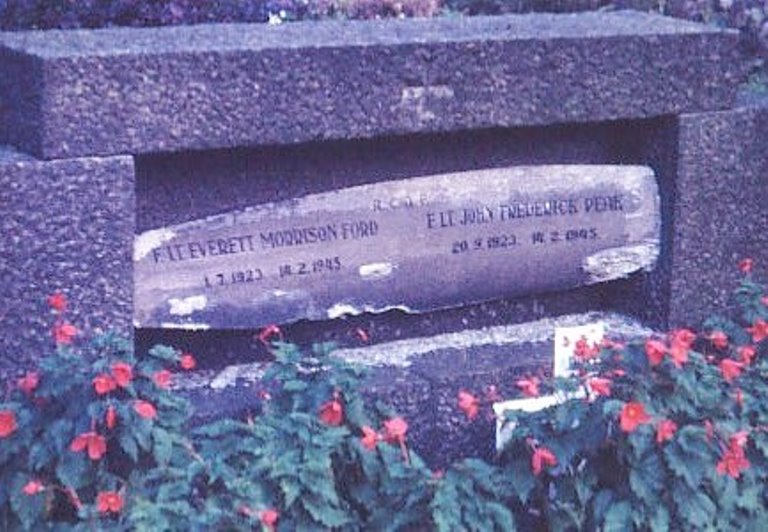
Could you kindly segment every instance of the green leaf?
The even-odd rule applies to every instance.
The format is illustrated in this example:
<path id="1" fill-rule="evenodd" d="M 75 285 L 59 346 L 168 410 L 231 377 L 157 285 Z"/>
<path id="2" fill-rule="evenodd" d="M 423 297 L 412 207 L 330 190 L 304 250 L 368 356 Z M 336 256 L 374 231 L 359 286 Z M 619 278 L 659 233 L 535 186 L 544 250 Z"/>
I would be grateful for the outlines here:
<path id="1" fill-rule="evenodd" d="M 123 430 L 118 437 L 118 441 L 121 448 L 131 459 L 134 463 L 138 461 L 138 448 L 135 440 L 131 434 Z"/>
<path id="2" fill-rule="evenodd" d="M 690 439 L 686 444 L 685 438 L 677 438 L 665 446 L 664 453 L 667 463 L 672 471 L 679 477 L 683 478 L 689 487 L 693 489 L 697 489 L 702 479 L 706 475 L 714 468 L 715 461 L 711 451 L 707 447 L 705 441 L 695 445 Z M 688 451 L 684 450 L 683 445 L 687 445 Z"/>
<path id="3" fill-rule="evenodd" d="M 157 494 L 157 500 L 164 502 L 190 498 L 190 485 L 184 480 L 180 481 L 166 482 L 159 486 Z"/>
<path id="4" fill-rule="evenodd" d="M 649 526 L 653 532 L 666 532 L 670 530 L 670 518 L 669 513 L 665 506 L 661 505 L 656 505 L 650 511 Z"/>
<path id="5" fill-rule="evenodd" d="M 294 478 L 286 477 L 279 480 L 279 485 L 283 495 L 284 503 L 285 507 L 290 508 L 299 497 L 302 492 L 301 484 Z"/>
<path id="6" fill-rule="evenodd" d="M 514 516 L 508 508 L 502 504 L 497 502 L 485 502 L 482 507 L 483 510 L 486 515 L 485 526 L 480 527 L 480 530 L 501 530 L 507 532 L 513 532 L 517 530 Z"/>
<path id="7" fill-rule="evenodd" d="M 672 487 L 672 495 L 677 507 L 677 513 L 689 524 L 694 527 L 701 528 L 712 523 L 715 517 L 717 508 L 713 501 L 701 490 L 694 490 L 678 483 L 676 488 Z"/>
<path id="8" fill-rule="evenodd" d="M 624 402 L 619 400 L 613 399 L 609 399 L 604 402 L 603 407 L 603 416 L 609 418 L 616 418 L 619 414 L 624 406 Z"/>
<path id="9" fill-rule="evenodd" d="M 69 419 L 65 418 L 63 419 L 58 419 L 52 422 L 49 429 L 49 433 L 52 437 L 55 447 L 60 450 L 64 450 L 67 449 L 72 439 L 74 430 L 73 429 L 74 425 Z"/>
<path id="10" fill-rule="evenodd" d="M 157 463 L 162 466 L 167 464 L 171 457 L 173 449 L 173 441 L 171 435 L 165 430 L 159 427 L 154 427 L 152 431 L 153 444 L 153 455 Z"/>
<path id="11" fill-rule="evenodd" d="M 327 528 L 334 528 L 343 526 L 351 521 L 349 515 L 339 508 L 331 505 L 326 501 L 313 496 L 304 496 L 300 501 L 302 505 L 316 522 Z"/>
<path id="12" fill-rule="evenodd" d="M 433 521 L 439 532 L 449 532 L 462 529 L 461 506 L 459 503 L 459 497 L 456 486 L 453 482 L 448 482 L 450 471 L 439 485 L 431 504 Z"/>
<path id="13" fill-rule="evenodd" d="M 606 532 L 624 532 L 627 530 L 631 529 L 631 506 L 629 502 L 625 501 L 621 501 L 612 504 L 605 513 L 603 530 Z"/>
<path id="14" fill-rule="evenodd" d="M 766 509 L 761 500 L 761 496 L 764 488 L 761 484 L 751 484 L 753 485 L 744 486 L 741 491 L 740 495 L 735 504 L 740 508 L 750 513 L 761 511 L 765 512 Z"/>
<path id="15" fill-rule="evenodd" d="M 592 507 L 595 522 L 599 523 L 604 521 L 606 513 L 613 503 L 614 497 L 613 491 L 608 489 L 602 489 L 596 494 Z"/>
<path id="16" fill-rule="evenodd" d="M 151 420 L 144 419 L 134 416 L 131 424 L 128 430 L 132 429 L 133 437 L 140 448 L 145 451 L 150 451 L 152 446 L 152 432 L 153 424 Z"/>
<path id="17" fill-rule="evenodd" d="M 753 441 L 756 447 L 760 452 L 764 458 L 768 460 L 768 433 L 764 431 L 760 431 L 753 435 Z"/>
<path id="18" fill-rule="evenodd" d="M 283 390 L 289 392 L 298 392 L 306 390 L 308 388 L 308 384 L 300 380 L 288 380 L 290 381 L 283 382 L 282 385 Z"/>
<path id="19" fill-rule="evenodd" d="M 153 357 L 163 361 L 171 362 L 175 363 L 178 357 L 178 353 L 176 349 L 168 346 L 156 345 L 150 349 L 148 354 Z"/>
<path id="20" fill-rule="evenodd" d="M 630 486 L 633 493 L 649 507 L 657 503 L 663 489 L 664 477 L 664 470 L 659 456 L 653 451 L 646 455 L 643 459 L 632 465 L 629 476 Z"/>
<path id="21" fill-rule="evenodd" d="M 526 458 L 522 459 L 518 458 L 510 462 L 507 467 L 511 485 L 515 493 L 521 502 L 527 503 L 531 493 L 535 486 L 536 480 L 531 470 L 530 461 Z"/>
<path id="22" fill-rule="evenodd" d="M 46 441 L 42 440 L 43 441 L 37 440 L 31 447 L 29 451 L 28 463 L 30 468 L 35 471 L 43 469 L 50 463 L 54 461 L 56 457 L 56 453 Z"/>
<path id="23" fill-rule="evenodd" d="M 56 473 L 59 480 L 66 486 L 77 489 L 87 485 L 92 481 L 90 470 L 89 458 L 83 453 L 68 452 L 61 456 L 58 464 L 56 468 Z"/>

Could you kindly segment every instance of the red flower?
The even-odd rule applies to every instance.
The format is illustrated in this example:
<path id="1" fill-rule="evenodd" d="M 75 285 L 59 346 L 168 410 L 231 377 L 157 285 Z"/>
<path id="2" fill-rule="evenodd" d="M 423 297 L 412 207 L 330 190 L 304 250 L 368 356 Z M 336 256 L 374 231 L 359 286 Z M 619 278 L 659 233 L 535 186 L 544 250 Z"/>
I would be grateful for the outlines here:
<path id="1" fill-rule="evenodd" d="M 762 319 L 757 319 L 752 327 L 746 329 L 752 336 L 754 343 L 757 343 L 768 337 L 768 322 Z"/>
<path id="2" fill-rule="evenodd" d="M 110 405 L 107 410 L 105 416 L 105 423 L 107 428 L 111 430 L 116 426 L 117 418 L 116 410 L 114 406 Z"/>
<path id="3" fill-rule="evenodd" d="M 384 437 L 387 442 L 394 443 L 403 443 L 408 429 L 408 424 L 401 416 L 384 421 Z"/>
<path id="4" fill-rule="evenodd" d="M 167 370 L 161 370 L 154 373 L 153 378 L 154 383 L 160 388 L 165 389 L 169 389 L 172 377 L 172 373 Z"/>
<path id="5" fill-rule="evenodd" d="M 100 513 L 118 513 L 122 510 L 124 502 L 122 497 L 118 492 L 112 491 L 106 491 L 104 492 L 100 492 L 97 497 L 97 507 Z"/>
<path id="6" fill-rule="evenodd" d="M 696 334 L 690 330 L 684 328 L 682 329 L 676 329 L 671 332 L 671 339 L 673 343 L 678 343 L 686 346 L 690 348 L 696 338 Z"/>
<path id="7" fill-rule="evenodd" d="M 155 407 L 149 402 L 141 400 L 139 400 L 134 403 L 134 409 L 138 414 L 140 416 L 145 419 L 153 419 L 157 416 L 157 412 Z"/>
<path id="8" fill-rule="evenodd" d="M 738 265 L 739 269 L 742 273 L 747 274 L 751 273 L 753 268 L 754 263 L 753 259 L 749 258 L 745 258 L 740 261 Z"/>
<path id="9" fill-rule="evenodd" d="M 259 517 L 260 521 L 264 527 L 271 531 L 274 530 L 278 520 L 279 520 L 279 514 L 276 510 L 272 509 L 268 509 L 260 512 Z"/>
<path id="10" fill-rule="evenodd" d="M 601 344 L 603 348 L 610 349 L 623 349 L 626 345 L 622 342 L 620 342 L 604 337 Z"/>
<path id="11" fill-rule="evenodd" d="M 377 432 L 368 426 L 363 426 L 362 429 L 363 435 L 361 438 L 361 443 L 367 450 L 372 450 L 376 447 L 379 440 L 379 436 Z"/>
<path id="12" fill-rule="evenodd" d="M 715 347 L 719 349 L 725 349 L 728 344 L 728 337 L 724 332 L 720 331 L 715 331 L 710 335 L 710 339 Z"/>
<path id="13" fill-rule="evenodd" d="M 659 444 L 672 439 L 674 435 L 678 428 L 676 423 L 672 420 L 664 419 L 657 424 L 656 440 Z"/>
<path id="14" fill-rule="evenodd" d="M 74 337 L 79 333 L 78 329 L 69 323 L 65 322 L 60 324 L 56 324 L 53 329 L 54 342 L 58 345 L 68 345 L 72 343 Z"/>
<path id="15" fill-rule="evenodd" d="M 478 415 L 479 409 L 479 400 L 475 396 L 468 392 L 461 390 L 458 394 L 458 406 L 470 420 L 474 419 Z"/>
<path id="16" fill-rule="evenodd" d="M 257 391 L 257 395 L 261 400 L 266 401 L 270 401 L 271 399 L 271 394 L 266 390 L 261 390 Z"/>
<path id="17" fill-rule="evenodd" d="M 56 292 L 48 297 L 48 304 L 51 308 L 60 313 L 66 311 L 67 301 L 66 296 L 60 292 Z"/>
<path id="18" fill-rule="evenodd" d="M 727 358 L 720 361 L 720 369 L 722 373 L 723 377 L 728 383 L 732 382 L 735 378 L 739 377 L 742 371 L 743 364 L 731 359 Z"/>
<path id="19" fill-rule="evenodd" d="M 747 469 L 750 465 L 749 461 L 746 458 L 743 448 L 732 441 L 730 446 L 723 455 L 720 462 L 715 466 L 719 475 L 728 475 L 734 478 L 739 478 L 742 471 Z"/>
<path id="20" fill-rule="evenodd" d="M 516 385 L 520 388 L 522 393 L 527 397 L 536 397 L 540 394 L 538 386 L 540 382 L 537 377 L 533 377 L 529 379 L 521 379 L 516 381 Z"/>
<path id="21" fill-rule="evenodd" d="M 639 425 L 647 423 L 651 421 L 651 417 L 646 412 L 643 404 L 638 402 L 631 402 L 625 404 L 620 414 L 620 423 L 621 429 L 625 432 L 633 432 Z"/>
<path id="22" fill-rule="evenodd" d="M 596 394 L 600 396 L 611 396 L 611 389 L 612 381 L 609 379 L 597 377 L 592 378 L 588 379 L 587 384 L 592 393 Z"/>
<path id="23" fill-rule="evenodd" d="M 196 366 L 196 361 L 193 355 L 187 353 L 183 353 L 180 358 L 180 366 L 185 370 L 193 370 Z"/>
<path id="24" fill-rule="evenodd" d="M 17 424 L 16 417 L 14 412 L 9 410 L 0 410 L 0 438 L 5 438 L 11 435 L 17 428 Z"/>
<path id="25" fill-rule="evenodd" d="M 133 372 L 132 368 L 129 364 L 122 362 L 117 362 L 112 365 L 112 375 L 117 385 L 123 388 L 127 387 L 133 378 Z"/>
<path id="26" fill-rule="evenodd" d="M 681 368 L 683 364 L 688 363 L 688 356 L 692 343 L 696 340 L 696 335 L 691 331 L 687 329 L 679 329 L 671 332 L 671 344 L 669 352 L 672 360 L 674 364 L 677 368 Z"/>
<path id="27" fill-rule="evenodd" d="M 39 374 L 36 372 L 29 372 L 22 378 L 18 380 L 18 387 L 24 392 L 31 395 L 37 387 L 39 383 Z"/>
<path id="28" fill-rule="evenodd" d="M 281 341 L 283 340 L 282 330 L 276 325 L 272 324 L 265 327 L 259 332 L 258 337 L 259 341 L 263 343 L 265 346 L 269 347 L 274 339 Z"/>
<path id="29" fill-rule="evenodd" d="M 321 405 L 319 413 L 320 420 L 327 425 L 338 426 L 342 424 L 344 415 L 342 402 L 334 399 Z"/>
<path id="30" fill-rule="evenodd" d="M 745 346 L 741 346 L 738 350 L 738 353 L 741 359 L 741 362 L 745 365 L 751 365 L 752 361 L 756 354 L 756 347 L 749 345 Z"/>
<path id="31" fill-rule="evenodd" d="M 599 355 L 600 351 L 600 346 L 596 343 L 594 343 L 590 346 L 585 336 L 575 342 L 574 352 L 574 356 L 581 361 L 587 361 Z"/>
<path id="32" fill-rule="evenodd" d="M 659 365 L 663 360 L 666 349 L 665 345 L 661 342 L 657 340 L 647 339 L 645 346 L 645 351 L 650 365 L 655 366 Z"/>
<path id="33" fill-rule="evenodd" d="M 31 496 L 35 495 L 41 492 L 45 489 L 43 484 L 36 480 L 31 480 L 21 489 L 26 495 Z"/>
<path id="34" fill-rule="evenodd" d="M 761 297 L 761 303 L 766 306 L 768 306 L 768 295 L 765 295 Z"/>
<path id="35" fill-rule="evenodd" d="M 673 343 L 670 348 L 670 357 L 673 363 L 677 368 L 681 368 L 684 364 L 688 362 L 688 356 L 690 347 L 684 344 L 678 343 Z"/>
<path id="36" fill-rule="evenodd" d="M 531 464 L 532 470 L 535 476 L 538 476 L 541 472 L 544 466 L 557 466 L 557 458 L 552 452 L 552 451 L 544 447 L 539 447 L 535 449 L 531 458 Z"/>
<path id="37" fill-rule="evenodd" d="M 106 374 L 100 374 L 93 378 L 93 385 L 95 390 L 98 395 L 104 395 L 111 392 L 115 390 L 117 386 L 117 384 L 114 379 L 110 376 Z"/>
<path id="38" fill-rule="evenodd" d="M 70 450 L 74 452 L 81 452 L 87 449 L 90 460 L 99 460 L 106 452 L 106 441 L 104 437 L 95 432 L 87 432 L 76 437 L 71 443 Z"/>
<path id="39" fill-rule="evenodd" d="M 730 446 L 737 446 L 742 448 L 746 446 L 749 434 L 748 431 L 743 430 L 735 433 L 730 436 L 729 441 Z"/>

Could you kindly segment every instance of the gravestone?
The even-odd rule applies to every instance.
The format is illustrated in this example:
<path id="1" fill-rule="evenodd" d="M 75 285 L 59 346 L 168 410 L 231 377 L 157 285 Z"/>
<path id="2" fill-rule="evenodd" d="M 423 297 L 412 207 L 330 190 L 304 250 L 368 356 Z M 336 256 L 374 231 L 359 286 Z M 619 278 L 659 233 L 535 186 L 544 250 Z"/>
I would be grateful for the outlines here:
<path id="1" fill-rule="evenodd" d="M 72 300 L 69 318 L 88 333 L 115 325 L 143 345 L 161 339 L 196 353 L 214 381 L 190 391 L 215 416 L 244 409 L 256 399 L 248 386 L 259 371 L 234 365 L 266 354 L 254 351 L 253 330 L 239 328 L 277 321 L 292 341 L 336 340 L 343 347 L 339 354 L 375 366 L 368 390 L 392 401 L 412 423 L 412 441 L 436 464 L 476 447 L 482 435 L 492 448 L 493 425 L 480 420 L 470 432 L 456 407 L 456 390 L 493 386 L 511 395 L 515 375 L 549 373 L 552 326 L 604 318 L 614 328 L 637 321 L 646 326 L 689 325 L 711 303 L 722 303 L 738 275 L 734 264 L 747 253 L 768 264 L 765 225 L 768 104 L 736 102 L 743 73 L 737 33 L 657 16 L 626 12 L 359 22 L 337 21 L 262 26 L 238 25 L 0 33 L 0 143 L 12 146 L 0 151 L 0 207 L 3 211 L 0 298 L 2 372 L 18 373 L 51 344 L 45 296 L 60 289 Z"/>
<path id="2" fill-rule="evenodd" d="M 305 319 L 320 319 L 399 308 L 409 312 L 421 312 L 487 300 L 575 288 L 579 286 L 623 278 L 641 269 L 651 270 L 659 253 L 660 227 L 659 201 L 654 173 L 648 167 L 586 166 L 527 166 L 420 177 L 347 188 L 148 231 L 138 237 L 135 246 L 135 323 L 136 327 L 213 328 L 250 328 Z"/>

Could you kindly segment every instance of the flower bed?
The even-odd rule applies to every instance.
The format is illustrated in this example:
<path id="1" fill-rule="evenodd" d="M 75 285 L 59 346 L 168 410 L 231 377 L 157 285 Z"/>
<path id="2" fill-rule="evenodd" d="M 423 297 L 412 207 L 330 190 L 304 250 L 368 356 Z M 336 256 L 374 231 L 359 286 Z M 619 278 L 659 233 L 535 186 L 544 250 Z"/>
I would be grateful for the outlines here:
<path id="1" fill-rule="evenodd" d="M 627 346 L 606 339 L 600 345 L 576 344 L 574 377 L 550 383 L 530 378 L 516 382 L 522 396 L 535 396 L 553 389 L 573 398 L 535 413 L 507 412 L 505 422 L 512 424 L 509 442 L 494 462 L 465 458 L 443 471 L 431 471 L 408 445 L 408 421 L 383 406 L 369 407 L 359 393 L 361 370 L 333 358 L 327 345 L 305 355 L 283 340 L 279 328 L 266 327 L 260 339 L 271 346 L 275 359 L 257 392 L 265 403 L 262 414 L 245 420 L 222 420 L 189 430 L 189 405 L 171 389 L 178 373 L 195 369 L 195 356 L 160 345 L 138 359 L 124 340 L 107 335 L 86 343 L 75 326 L 65 320 L 67 300 L 60 293 L 50 297 L 56 353 L 14 384 L 0 410 L 0 521 L 5 529 L 38 528 L 44 524 L 65 528 L 238 529 L 292 530 L 303 527 L 356 529 L 485 529 L 539 526 L 576 529 L 761 528 L 768 506 L 768 404 L 764 400 L 768 386 L 768 295 L 752 277 L 752 261 L 743 261 L 744 278 L 735 295 L 743 310 L 736 321 L 714 317 L 699 331 L 680 329 Z M 498 393 L 457 390 L 457 407 L 470 418 L 489 414 Z"/>

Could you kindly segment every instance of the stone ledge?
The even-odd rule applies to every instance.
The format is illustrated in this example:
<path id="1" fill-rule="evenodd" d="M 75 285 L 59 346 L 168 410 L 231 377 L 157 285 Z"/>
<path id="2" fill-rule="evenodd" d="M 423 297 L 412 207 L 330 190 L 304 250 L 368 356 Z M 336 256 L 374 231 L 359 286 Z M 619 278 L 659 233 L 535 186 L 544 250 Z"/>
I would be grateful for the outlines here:
<path id="1" fill-rule="evenodd" d="M 640 118 L 729 108 L 741 75 L 738 58 L 738 34 L 662 17 L 630 12 L 556 15 L 544 14 L 396 21 L 295 23 L 272 27 L 264 25 L 211 25 L 167 28 L 117 29 L 5 33 L 0 35 L 0 70 L 24 75 L 24 91 L 7 82 L 0 84 L 3 112 L 0 139 L 45 158 L 208 149 L 500 127 L 508 127 Z"/>
<path id="2" fill-rule="evenodd" d="M 590 312 L 563 316 L 515 325 L 493 327 L 385 343 L 357 349 L 339 349 L 334 352 L 335 356 L 371 368 L 363 392 L 371 402 L 379 400 L 390 405 L 409 421 L 409 441 L 432 467 L 443 467 L 459 457 L 472 456 L 492 457 L 495 445 L 495 419 L 485 414 L 470 422 L 457 407 L 457 394 L 460 388 L 480 393 L 493 384 L 502 396 L 516 396 L 515 378 L 532 375 L 552 375 L 551 367 L 555 327 L 579 325 L 601 320 L 605 322 L 607 334 L 614 339 L 646 338 L 652 332 L 630 318 L 612 313 Z M 266 364 L 262 362 L 227 367 L 218 372 L 209 371 L 181 376 L 176 386 L 196 407 L 195 422 L 200 423 L 225 416 L 242 417 L 258 412 L 261 407 L 257 392 Z"/>

